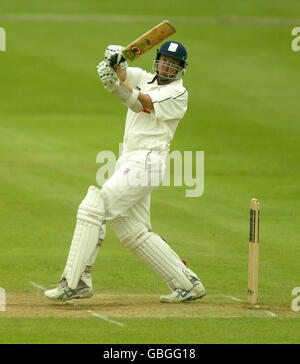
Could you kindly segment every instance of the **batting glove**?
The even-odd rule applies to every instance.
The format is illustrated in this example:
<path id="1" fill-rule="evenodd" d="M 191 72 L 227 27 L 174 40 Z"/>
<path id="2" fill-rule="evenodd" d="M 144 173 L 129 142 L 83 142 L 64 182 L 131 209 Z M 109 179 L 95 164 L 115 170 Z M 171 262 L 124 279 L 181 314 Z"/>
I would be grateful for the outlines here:
<path id="1" fill-rule="evenodd" d="M 128 67 L 128 63 L 123 56 L 121 52 L 125 48 L 119 45 L 110 45 L 106 48 L 105 55 L 105 60 L 112 66 L 110 67 L 115 67 L 119 65 L 122 69 L 126 69 Z M 118 54 L 117 55 L 117 56 L 114 55 Z"/>
<path id="2" fill-rule="evenodd" d="M 98 64 L 97 69 L 98 74 L 107 91 L 112 92 L 120 85 L 120 81 L 116 73 L 113 68 L 111 68 L 109 64 L 105 61 L 103 61 Z"/>

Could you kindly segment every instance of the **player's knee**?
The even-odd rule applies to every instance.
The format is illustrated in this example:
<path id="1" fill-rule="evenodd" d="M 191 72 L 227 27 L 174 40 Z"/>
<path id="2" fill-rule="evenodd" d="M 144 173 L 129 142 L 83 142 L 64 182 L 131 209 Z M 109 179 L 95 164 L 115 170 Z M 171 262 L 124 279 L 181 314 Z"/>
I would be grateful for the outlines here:
<path id="1" fill-rule="evenodd" d="M 146 240 L 149 233 L 148 229 L 141 223 L 136 221 L 129 217 L 117 217 L 112 221 L 110 225 L 120 240 L 129 250 L 133 250 L 142 243 Z"/>
<path id="2" fill-rule="evenodd" d="M 78 219 L 97 225 L 101 226 L 105 213 L 104 204 L 102 194 L 100 189 L 94 186 L 90 186 L 88 190 L 87 194 L 84 199 L 81 203 L 78 209 L 77 216 Z"/>

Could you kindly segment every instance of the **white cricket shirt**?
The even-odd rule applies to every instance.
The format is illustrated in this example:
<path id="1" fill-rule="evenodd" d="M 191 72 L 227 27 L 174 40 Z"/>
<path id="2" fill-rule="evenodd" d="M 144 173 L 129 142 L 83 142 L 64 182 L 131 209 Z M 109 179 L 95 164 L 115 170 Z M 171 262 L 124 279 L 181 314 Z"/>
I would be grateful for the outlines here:
<path id="1" fill-rule="evenodd" d="M 158 85 L 157 81 L 151 82 L 154 78 L 154 75 L 139 68 L 131 67 L 127 67 L 127 75 L 124 83 L 128 86 L 150 96 L 152 100 L 154 108 L 152 112 L 145 110 L 139 113 L 135 113 L 129 109 L 126 118 L 123 146 L 123 150 L 128 152 L 138 150 L 155 150 L 168 151 L 170 147 L 170 143 L 173 138 L 180 119 L 182 119 L 187 109 L 188 93 L 184 87 L 181 78 L 166 85 Z"/>

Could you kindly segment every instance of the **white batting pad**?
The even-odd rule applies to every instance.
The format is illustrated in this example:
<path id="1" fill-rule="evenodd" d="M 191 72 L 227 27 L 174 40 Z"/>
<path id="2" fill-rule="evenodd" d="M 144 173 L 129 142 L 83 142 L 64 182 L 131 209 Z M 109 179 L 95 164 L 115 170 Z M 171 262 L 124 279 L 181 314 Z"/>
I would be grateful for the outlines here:
<path id="1" fill-rule="evenodd" d="M 75 289 L 77 286 L 81 275 L 85 268 L 88 261 L 95 249 L 97 245 L 101 227 L 104 217 L 104 205 L 101 190 L 91 185 L 85 198 L 80 205 L 77 214 L 77 221 L 70 249 L 69 254 L 63 276 L 67 279 L 68 285 L 71 289 Z"/>
<path id="2" fill-rule="evenodd" d="M 112 221 L 111 226 L 121 241 L 127 248 L 135 253 L 139 258 L 156 272 L 172 290 L 179 289 L 191 290 L 194 286 L 191 280 L 199 278 L 191 270 L 186 268 L 184 264 L 178 256 L 163 239 L 156 234 L 147 230 L 142 224 L 135 221 L 130 218 L 125 217 L 121 217 Z"/>

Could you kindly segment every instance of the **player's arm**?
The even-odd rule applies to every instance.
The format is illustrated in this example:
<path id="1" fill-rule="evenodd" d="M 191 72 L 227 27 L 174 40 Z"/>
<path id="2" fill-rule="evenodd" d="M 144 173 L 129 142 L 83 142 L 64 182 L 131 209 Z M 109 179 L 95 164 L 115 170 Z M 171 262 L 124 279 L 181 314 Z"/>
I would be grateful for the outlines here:
<path id="1" fill-rule="evenodd" d="M 119 64 L 116 68 L 115 66 L 114 69 L 117 74 L 117 75 L 121 82 L 124 82 L 126 78 L 127 74 L 126 68 L 121 68 Z"/>
<path id="2" fill-rule="evenodd" d="M 116 52 L 110 56 L 109 62 L 110 66 L 114 69 L 118 76 L 120 80 L 120 85 L 126 89 L 132 94 L 133 93 L 134 93 L 133 89 L 125 84 L 126 77 L 127 73 L 126 68 L 128 68 L 121 65 L 125 61 L 121 52 Z M 152 100 L 150 96 L 139 91 L 138 95 L 138 99 L 141 103 L 144 109 L 146 109 L 150 111 L 154 109 L 153 106 Z"/>
<path id="3" fill-rule="evenodd" d="M 147 94 L 145 94 L 139 91 L 137 97 L 143 107 L 143 109 L 146 109 L 150 111 L 154 109 L 151 97 Z M 121 79 L 120 80 L 120 85 L 126 89 L 132 94 L 135 91 L 131 88 L 124 84 L 124 80 L 123 83 Z"/>
<path id="4" fill-rule="evenodd" d="M 111 45 L 107 47 L 105 54 L 105 62 L 100 63 L 97 68 L 100 78 L 104 85 L 107 90 L 114 93 L 128 108 L 135 112 L 139 112 L 144 109 L 153 110 L 153 106 L 152 101 L 149 95 L 144 94 L 126 85 L 125 82 L 127 75 L 127 70 L 128 65 L 121 52 L 122 48 L 121 46 Z"/>
<path id="5" fill-rule="evenodd" d="M 107 91 L 114 93 L 122 102 L 122 103 L 133 111 L 137 113 L 141 112 L 143 110 L 143 106 L 139 99 L 139 91 L 125 86 L 118 76 L 116 72 L 106 61 L 102 61 L 97 67 L 97 69 L 100 79 L 104 85 Z"/>
<path id="6" fill-rule="evenodd" d="M 113 67 L 117 75 L 120 80 L 120 85 L 126 89 L 132 94 L 133 93 L 133 89 L 124 83 L 126 79 L 127 73 L 126 68 L 122 68 L 119 63 L 117 66 Z M 141 103 L 144 109 L 146 109 L 150 111 L 154 109 L 151 97 L 148 95 L 141 92 L 139 92 L 138 97 L 138 99 Z M 113 61 L 109 64 L 114 65 Z M 116 59 L 117 55 L 115 55 Z"/>

